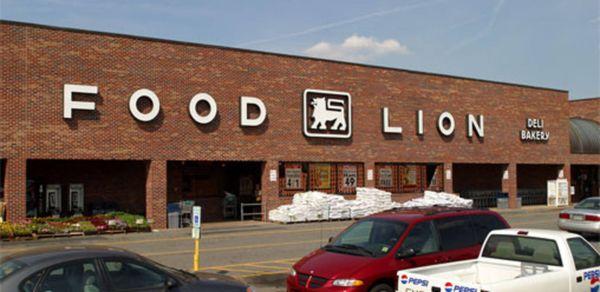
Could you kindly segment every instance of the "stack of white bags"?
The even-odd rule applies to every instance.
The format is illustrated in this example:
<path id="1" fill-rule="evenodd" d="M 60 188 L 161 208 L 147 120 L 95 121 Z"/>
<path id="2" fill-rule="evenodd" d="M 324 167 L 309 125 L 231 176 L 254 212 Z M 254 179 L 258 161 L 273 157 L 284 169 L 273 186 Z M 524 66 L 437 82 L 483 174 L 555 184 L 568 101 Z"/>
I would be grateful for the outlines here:
<path id="1" fill-rule="evenodd" d="M 284 205 L 270 211 L 268 217 L 270 221 L 285 223 L 317 221 L 335 219 L 342 219 L 359 218 L 390 209 L 402 207 L 426 207 L 431 206 L 472 207 L 472 200 L 464 199 L 452 194 L 426 191 L 423 197 L 414 199 L 403 204 L 392 202 L 391 193 L 373 188 L 357 188 L 356 200 L 346 200 L 343 196 L 334 194 L 329 194 L 313 191 L 295 194 L 293 198 L 292 204 Z"/>
<path id="2" fill-rule="evenodd" d="M 425 191 L 423 197 L 414 199 L 409 201 L 402 204 L 402 207 L 408 208 L 415 207 L 425 207 L 437 205 L 438 206 L 457 207 L 461 207 L 472 208 L 473 200 L 469 199 L 465 199 L 453 194 L 445 193 L 441 192 Z"/>

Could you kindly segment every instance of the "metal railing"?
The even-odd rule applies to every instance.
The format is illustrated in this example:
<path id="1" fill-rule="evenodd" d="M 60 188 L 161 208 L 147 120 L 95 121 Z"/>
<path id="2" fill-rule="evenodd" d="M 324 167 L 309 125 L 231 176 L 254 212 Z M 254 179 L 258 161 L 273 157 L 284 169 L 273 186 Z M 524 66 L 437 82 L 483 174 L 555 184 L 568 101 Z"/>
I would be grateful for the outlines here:
<path id="1" fill-rule="evenodd" d="M 256 216 L 261 216 L 261 218 L 263 214 L 262 209 L 262 203 L 241 203 L 240 206 L 240 220 L 243 221 L 245 220 L 245 217 L 249 216 L 253 218 Z M 246 212 L 246 208 L 251 208 L 250 212 Z M 256 212 L 256 209 L 258 209 L 258 212 Z"/>
<path id="2" fill-rule="evenodd" d="M 522 198 L 522 205 L 546 205 L 547 203 L 547 193 L 546 189 L 520 189 L 516 192 L 518 192 L 518 196 Z"/>
<path id="3" fill-rule="evenodd" d="M 500 191 L 494 190 L 478 190 L 476 191 L 464 191 L 460 193 L 460 196 L 466 199 L 473 199 L 473 208 L 493 208 L 497 207 L 497 198 L 507 196 L 507 194 Z"/>

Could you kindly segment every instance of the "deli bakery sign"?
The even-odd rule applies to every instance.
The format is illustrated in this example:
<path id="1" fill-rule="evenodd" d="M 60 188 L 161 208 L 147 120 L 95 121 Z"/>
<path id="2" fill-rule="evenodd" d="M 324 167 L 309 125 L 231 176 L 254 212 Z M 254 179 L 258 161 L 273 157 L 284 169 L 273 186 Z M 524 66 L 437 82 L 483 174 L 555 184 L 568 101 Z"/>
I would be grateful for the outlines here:
<path id="1" fill-rule="evenodd" d="M 307 137 L 343 139 L 349 139 L 352 135 L 352 99 L 350 94 L 345 92 L 311 89 L 305 89 L 303 96 L 302 110 L 303 134 Z M 159 115 L 161 106 L 159 98 L 151 89 L 137 89 L 129 98 L 129 111 L 133 118 L 140 122 L 153 122 Z M 78 101 L 73 99 L 73 94 L 98 94 L 98 86 L 65 84 L 63 94 L 63 119 L 73 119 L 73 110 L 86 111 L 96 111 L 96 104 L 92 101 Z M 257 127 L 264 123 L 268 114 L 268 108 L 260 98 L 241 95 L 239 105 L 239 126 L 244 127 Z M 209 124 L 214 121 L 218 113 L 218 106 L 216 101 L 210 94 L 202 92 L 192 96 L 188 104 L 188 112 L 194 123 L 201 124 Z M 466 137 L 484 137 L 484 116 L 480 115 L 466 114 Z M 444 111 L 437 118 L 437 126 L 439 133 L 443 136 L 452 136 L 455 132 L 455 118 L 450 112 Z M 384 106 L 381 110 L 381 130 L 385 135 L 402 134 L 403 128 L 397 125 L 390 125 L 390 109 Z M 424 135 L 424 113 L 422 109 L 415 112 L 416 134 L 420 136 Z M 150 101 L 150 111 L 142 111 L 137 103 L 142 99 Z M 204 113 L 198 112 L 197 107 L 201 104 L 207 105 L 208 110 Z M 251 115 L 251 107 L 259 113 Z"/>
<path id="2" fill-rule="evenodd" d="M 550 136 L 550 132 L 544 130 L 544 120 L 536 118 L 528 118 L 526 121 L 526 128 L 520 131 L 520 137 L 521 141 L 526 142 L 547 142 Z"/>

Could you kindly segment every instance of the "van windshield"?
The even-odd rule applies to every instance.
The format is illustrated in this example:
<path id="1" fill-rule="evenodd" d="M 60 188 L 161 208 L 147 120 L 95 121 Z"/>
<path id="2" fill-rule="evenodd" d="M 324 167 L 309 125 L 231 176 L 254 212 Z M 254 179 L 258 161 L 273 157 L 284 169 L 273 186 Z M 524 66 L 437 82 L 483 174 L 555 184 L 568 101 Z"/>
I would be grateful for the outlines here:
<path id="1" fill-rule="evenodd" d="M 481 256 L 485 257 L 538 264 L 557 266 L 562 266 L 562 263 L 557 245 L 554 240 L 523 236 L 499 235 L 493 235 L 489 237 Z"/>
<path id="2" fill-rule="evenodd" d="M 405 230 L 408 224 L 398 221 L 381 219 L 379 218 L 370 218 L 361 220 L 354 224 L 339 235 L 329 244 L 323 247 L 324 250 L 332 252 L 352 254 L 361 256 L 378 257 L 385 255 L 394 247 Z"/>

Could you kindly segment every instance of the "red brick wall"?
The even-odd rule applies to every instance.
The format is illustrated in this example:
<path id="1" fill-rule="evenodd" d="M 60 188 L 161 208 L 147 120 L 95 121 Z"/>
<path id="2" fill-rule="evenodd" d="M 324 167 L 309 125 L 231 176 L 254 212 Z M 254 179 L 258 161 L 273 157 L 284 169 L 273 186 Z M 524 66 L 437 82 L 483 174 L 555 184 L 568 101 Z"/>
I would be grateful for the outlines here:
<path id="1" fill-rule="evenodd" d="M 600 96 L 595 98 L 583 99 L 577 100 L 573 100 L 569 102 L 569 109 L 570 117 L 577 117 L 596 121 L 600 123 Z"/>
<path id="2" fill-rule="evenodd" d="M 567 92 L 445 76 L 248 51 L 96 33 L 55 29 L 3 22 L 0 26 L 0 118 L 0 158 L 156 160 L 158 165 L 149 167 L 160 175 L 166 172 L 166 160 L 243 160 L 266 161 L 262 190 L 265 207 L 280 204 L 289 199 L 277 197 L 278 183 L 269 181 L 269 170 L 278 169 L 277 161 L 364 162 L 365 172 L 377 162 L 408 162 L 521 163 L 564 163 L 569 152 L 568 120 L 569 109 Z M 348 92 L 352 95 L 353 138 L 340 140 L 306 138 L 301 132 L 302 94 L 307 87 Z M 62 119 L 63 87 L 66 83 L 96 85 L 100 88 L 98 96 L 76 96 L 75 99 L 96 101 L 96 112 L 75 111 L 72 120 Z M 128 103 L 131 93 L 142 88 L 152 89 L 160 97 L 161 113 L 155 121 L 147 123 L 138 122 L 129 114 Z M 260 127 L 242 129 L 239 125 L 239 99 L 242 95 L 260 97 L 268 109 L 268 120 Z M 207 126 L 194 123 L 187 112 L 189 100 L 198 92 L 207 92 L 215 98 L 219 109 L 217 119 Z M 527 117 L 545 119 L 545 130 L 553 134 L 546 144 L 521 143 L 518 130 L 524 129 Z M 467 113 L 485 115 L 485 138 L 466 138 L 465 117 Z M 456 133 L 445 139 L 436 130 L 436 118 L 444 111 L 452 112 L 456 121 Z M 382 135 L 380 115 L 382 107 L 390 107 L 392 126 L 401 125 L 405 130 L 401 136 Z M 424 136 L 416 136 L 415 111 L 424 110 Z M 159 178 L 147 184 L 156 192 L 166 192 L 166 186 L 155 186 L 167 178 Z M 153 202 L 152 208 L 158 208 L 163 202 Z M 372 185 L 374 181 L 365 181 L 365 185 Z M 451 180 L 444 188 L 452 188 Z"/>
<path id="3" fill-rule="evenodd" d="M 3 22 L 0 26 L 1 58 L 3 76 L 0 90 L 1 132 L 1 154 L 10 157 L 21 153 L 29 158 L 63 158 L 205 160 L 247 160 L 352 161 L 356 159 L 385 162 L 478 161 L 520 160 L 533 163 L 561 161 L 560 157 L 569 152 L 567 119 L 568 115 L 567 93 L 563 92 L 403 71 L 194 45 L 144 40 L 135 38 L 16 25 Z M 305 88 L 318 88 L 347 91 L 353 95 L 353 135 L 350 140 L 306 139 L 301 132 L 301 95 Z M 75 111 L 73 120 L 62 119 L 62 96 L 64 83 L 98 85 L 100 95 L 88 98 L 97 100 L 97 111 L 92 113 Z M 162 113 L 156 121 L 148 123 L 135 122 L 128 110 L 128 99 L 139 88 L 150 88 L 161 99 Z M 268 109 L 268 121 L 256 130 L 239 128 L 239 99 L 241 95 L 261 97 Z M 187 112 L 188 102 L 197 92 L 209 92 L 216 100 L 219 107 L 218 121 L 205 127 L 194 123 Z M 552 136 L 548 144 L 522 144 L 518 132 L 529 117 L 543 118 Z M 485 115 L 485 139 L 466 139 L 464 117 L 468 113 Z M 436 129 L 436 117 L 444 110 L 450 111 L 456 118 L 456 134 L 449 138 L 441 138 Z M 389 107 L 393 124 L 405 127 L 401 139 L 381 134 L 380 111 L 383 106 Z M 425 110 L 425 136 L 415 136 L 415 112 L 418 108 Z M 532 150 L 546 155 L 527 155 Z"/>

